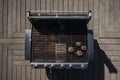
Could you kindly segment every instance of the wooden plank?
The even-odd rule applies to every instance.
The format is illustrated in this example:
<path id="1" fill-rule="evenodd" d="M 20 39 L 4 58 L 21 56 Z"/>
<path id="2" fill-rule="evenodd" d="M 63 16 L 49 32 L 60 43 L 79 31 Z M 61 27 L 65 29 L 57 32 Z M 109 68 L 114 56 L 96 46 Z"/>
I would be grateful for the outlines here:
<path id="1" fill-rule="evenodd" d="M 17 72 L 16 75 L 17 73 L 16 77 L 17 75 L 17 80 L 21 80 L 21 66 L 17 66 Z"/>
<path id="2" fill-rule="evenodd" d="M 118 56 L 119 58 L 120 54 L 120 51 L 105 51 L 106 55 L 109 56 Z M 114 54 L 113 55 L 113 53 L 114 53 Z"/>
<path id="3" fill-rule="evenodd" d="M 79 9 L 77 10 L 82 11 L 83 11 L 84 7 L 83 3 L 84 5 L 84 0 L 79 0 Z"/>
<path id="4" fill-rule="evenodd" d="M 9 48 L 11 49 L 15 49 L 13 50 L 18 49 L 24 49 L 24 44 L 18 43 L 16 44 L 8 44 L 10 45 Z"/>
<path id="5" fill-rule="evenodd" d="M 105 71 L 104 69 L 105 73 L 105 80 L 110 80 L 110 74 L 108 69 L 107 66 L 104 65 Z"/>
<path id="6" fill-rule="evenodd" d="M 69 2 L 68 4 L 69 0 L 64 0 L 64 6 L 63 4 L 64 11 L 68 11 L 69 9 Z"/>
<path id="7" fill-rule="evenodd" d="M 117 66 L 117 71 L 118 71 L 116 76 L 116 80 L 119 80 L 120 78 L 120 66 Z"/>
<path id="8" fill-rule="evenodd" d="M 94 0 L 94 5 L 93 3 L 94 7 L 94 26 L 93 24 L 94 28 L 93 31 L 94 29 L 94 37 L 96 40 L 99 36 L 99 32 L 98 34 L 99 29 L 98 31 L 99 25 L 99 19 L 98 21 L 99 17 L 98 14 L 99 16 L 99 0 Z"/>
<path id="9" fill-rule="evenodd" d="M 28 60 L 24 60 L 20 61 L 14 61 L 13 63 L 16 65 L 27 66 L 31 66 L 30 61 Z"/>
<path id="10" fill-rule="evenodd" d="M 69 0 L 69 11 L 72 11 L 73 9 L 74 4 L 74 0 Z"/>
<path id="11" fill-rule="evenodd" d="M 24 39 L 7 39 L 3 38 L 5 39 L 1 38 L 0 41 L 0 43 L 24 43 Z"/>
<path id="12" fill-rule="evenodd" d="M 110 44 L 112 45 L 106 44 L 102 44 L 100 45 L 101 49 L 102 49 L 106 51 L 120 51 L 120 45 L 114 45 Z"/>
<path id="13" fill-rule="evenodd" d="M 20 61 L 25 59 L 24 56 L 13 56 L 13 61 Z"/>
<path id="14" fill-rule="evenodd" d="M 41 80 L 41 75 L 40 77 L 41 73 L 41 69 L 35 69 L 35 72 L 36 76 L 35 74 L 36 80 Z"/>
<path id="15" fill-rule="evenodd" d="M 16 33 L 12 33 L 12 38 L 24 38 L 25 37 L 25 33 L 21 32 L 14 32 Z"/>
<path id="16" fill-rule="evenodd" d="M 17 0 L 16 6 L 17 4 L 16 8 L 17 6 L 17 12 L 16 13 L 17 17 L 16 15 L 17 20 L 16 25 L 16 32 L 20 32 L 20 28 L 21 24 L 20 25 L 21 21 L 20 23 L 21 19 L 20 21 L 21 14 L 20 13 L 21 4 L 21 0 Z"/>
<path id="17" fill-rule="evenodd" d="M 10 80 L 12 80 L 12 71 L 13 67 L 12 69 L 13 64 L 12 57 L 12 50 L 10 49 L 8 49 L 8 65 L 7 69 L 8 67 L 7 76 L 9 77 L 6 77 Z"/>
<path id="18" fill-rule="evenodd" d="M 54 10 L 54 0 L 50 0 L 50 10 Z"/>
<path id="19" fill-rule="evenodd" d="M 2 47 L 3 49 L 2 44 L 0 44 L 0 79 L 2 80 L 2 63 L 3 57 L 2 59 L 3 51 Z"/>
<path id="20" fill-rule="evenodd" d="M 36 0 L 31 0 L 31 10 L 35 10 L 36 8 L 36 2 L 35 4 Z"/>
<path id="21" fill-rule="evenodd" d="M 104 0 L 103 0 L 99 2 L 100 6 L 99 4 L 99 34 L 100 38 L 102 36 L 104 36 L 104 31 L 105 19 L 103 18 L 105 18 L 104 14 L 105 10 L 104 12 L 105 5 L 104 2 L 105 4 Z"/>
<path id="22" fill-rule="evenodd" d="M 41 0 L 41 10 L 46 10 L 45 8 L 46 6 L 45 7 L 45 3 L 46 5 L 45 0 Z"/>
<path id="23" fill-rule="evenodd" d="M 119 17 L 120 19 L 119 15 L 120 17 L 119 11 L 120 13 L 120 7 L 119 9 L 120 4 L 119 3 L 120 1 L 118 0 L 114 1 L 113 2 L 113 13 L 114 11 L 113 16 L 113 27 L 112 25 L 113 29 L 113 32 L 112 30 L 113 34 L 115 32 L 119 32 L 120 34 L 120 30 L 119 26 L 120 22 L 119 24 Z M 111 32 L 111 31 L 110 30 L 110 32 Z"/>
<path id="24" fill-rule="evenodd" d="M 59 2 L 59 9 L 57 10 L 63 11 L 63 5 L 64 7 L 63 0 L 59 0 L 58 4 Z"/>
<path id="25" fill-rule="evenodd" d="M 25 23 L 26 15 L 25 17 L 26 13 L 25 4 L 25 0 L 21 0 L 21 1 L 20 14 L 21 14 L 20 19 L 20 24 L 21 24 L 20 28 L 20 32 L 23 32 L 24 34 L 25 28 Z"/>
<path id="26" fill-rule="evenodd" d="M 31 78 L 30 76 L 31 80 L 38 80 L 36 78 L 40 76 L 41 75 L 35 76 L 38 75 L 34 72 L 36 72 L 35 69 L 31 68 Z M 40 80 L 40 79 L 39 78 L 39 80 Z"/>
<path id="27" fill-rule="evenodd" d="M 103 30 L 99 32 L 101 32 L 100 37 L 100 38 L 113 39 L 113 38 L 116 39 L 120 39 L 119 37 L 120 37 L 119 34 L 120 36 L 120 33 L 118 32 L 113 32 L 113 30 L 110 32 L 103 31 L 106 30 L 104 29 L 105 30 L 100 29 Z M 103 32 L 103 35 L 102 33 Z"/>
<path id="28" fill-rule="evenodd" d="M 2 62 L 3 60 L 2 64 L 3 62 L 2 67 L 2 80 L 7 80 L 7 76 L 6 78 L 7 74 L 7 62 L 8 64 L 7 59 L 7 55 L 8 57 L 7 52 L 7 44 L 4 44 L 3 47 L 3 53 L 4 53 L 2 57 L 3 57 L 3 58 Z"/>
<path id="29" fill-rule="evenodd" d="M 58 0 L 54 0 L 54 5 L 53 3 L 54 7 L 53 9 L 55 10 L 58 10 L 58 5 L 59 7 Z"/>
<path id="30" fill-rule="evenodd" d="M 31 76 L 30 78 L 31 70 L 31 66 L 26 66 L 26 80 L 30 80 Z"/>
<path id="31" fill-rule="evenodd" d="M 46 73 L 45 69 L 41 69 L 41 75 L 40 73 L 41 79 L 42 80 L 46 80 L 46 76 L 45 73 Z"/>
<path id="32" fill-rule="evenodd" d="M 112 73 L 110 74 L 111 76 L 110 75 L 111 79 L 109 80 L 116 80 L 116 73 Z"/>
<path id="33" fill-rule="evenodd" d="M 7 0 L 4 0 L 3 5 L 3 37 L 7 37 L 7 31 L 8 25 L 7 27 L 8 22 L 7 17 L 8 19 L 8 4 Z"/>
<path id="34" fill-rule="evenodd" d="M 108 29 L 109 23 L 108 25 L 109 21 L 109 16 L 110 18 L 109 13 L 109 1 L 111 0 L 106 0 L 105 5 L 105 15 L 104 13 L 105 17 L 105 26 L 104 27 L 106 28 L 104 28 L 106 32 Z"/>
<path id="35" fill-rule="evenodd" d="M 17 14 L 16 16 L 16 9 L 17 11 L 16 6 L 17 8 L 16 4 L 16 0 L 13 0 L 12 11 L 12 32 L 16 32 L 16 25 L 17 27 L 16 22 L 17 21 L 16 18 Z"/>
<path id="36" fill-rule="evenodd" d="M 118 12 L 119 10 L 118 14 L 119 18 L 118 19 L 118 24 L 119 26 L 120 20 L 120 13 L 119 15 L 120 11 L 120 1 L 118 0 L 119 2 L 119 6 L 118 10 L 119 8 Z M 119 31 L 117 32 L 120 32 L 120 28 L 118 25 L 117 27 L 117 28 Z"/>
<path id="37" fill-rule="evenodd" d="M 26 69 L 25 66 L 22 66 L 21 73 L 21 80 L 26 80 L 26 75 L 25 77 L 26 73 Z M 33 78 L 32 80 L 34 80 Z"/>
<path id="38" fill-rule="evenodd" d="M 115 61 L 120 61 L 120 56 L 115 56 L 111 55 L 113 56 L 108 56 L 110 60 L 114 62 Z"/>
<path id="39" fill-rule="evenodd" d="M 41 0 L 36 0 L 36 10 L 40 10 L 41 9 L 40 4 L 41 4 Z"/>
<path id="40" fill-rule="evenodd" d="M 17 69 L 16 65 L 13 64 L 12 75 L 12 80 L 17 80 Z"/>
<path id="41" fill-rule="evenodd" d="M 51 6 L 51 0 L 46 0 L 45 4 L 46 2 L 46 10 L 50 10 Z"/>
<path id="42" fill-rule="evenodd" d="M 0 0 L 0 37 L 2 37 L 3 29 L 3 25 L 2 27 L 3 23 L 3 19 L 2 21 L 3 17 L 3 0 Z"/>
<path id="43" fill-rule="evenodd" d="M 20 50 L 14 50 L 12 55 L 15 56 L 24 56 L 24 50 L 22 49 L 18 49 Z"/>
<path id="44" fill-rule="evenodd" d="M 11 31 L 12 27 L 12 1 L 9 0 L 8 3 L 8 26 L 7 24 L 8 27 L 7 32 L 8 30 L 8 35 L 7 33 L 8 37 L 11 37 L 11 33 L 12 33 Z"/>
<path id="45" fill-rule="evenodd" d="M 109 24 L 110 25 L 106 26 L 110 28 L 106 30 L 108 30 L 112 31 L 113 29 L 113 19 L 114 11 L 110 9 L 114 9 L 114 4 L 113 6 L 114 1 L 113 0 L 109 0 L 109 15 L 108 13 L 109 17 Z"/>
<path id="46" fill-rule="evenodd" d="M 25 29 L 27 29 L 31 28 L 31 24 L 27 17 L 27 14 L 25 17 L 26 19 L 26 23 L 25 21 L 26 24 Z M 30 10 L 30 9 L 31 5 L 30 7 L 31 3 L 30 5 L 31 0 L 26 0 L 26 11 L 29 10 Z"/>
<path id="47" fill-rule="evenodd" d="M 89 8 L 89 0 L 84 0 L 83 5 L 83 9 L 84 11 L 88 11 Z M 91 3 L 93 1 L 91 0 L 90 0 Z"/>
<path id="48" fill-rule="evenodd" d="M 74 7 L 73 5 L 74 9 L 72 10 L 77 11 L 79 10 L 79 0 L 74 0 Z"/>
<path id="49" fill-rule="evenodd" d="M 86 6 L 89 6 L 88 7 L 88 10 L 87 7 L 86 8 L 87 11 L 90 10 L 92 11 L 92 17 L 88 25 L 89 25 L 88 28 L 92 30 L 94 29 L 94 0 L 89 0 L 85 2 L 88 2 Z"/>
<path id="50" fill-rule="evenodd" d="M 108 39 L 110 40 L 106 39 L 98 39 L 98 43 L 100 43 L 104 44 L 102 43 L 107 44 L 120 44 L 120 39 Z"/>

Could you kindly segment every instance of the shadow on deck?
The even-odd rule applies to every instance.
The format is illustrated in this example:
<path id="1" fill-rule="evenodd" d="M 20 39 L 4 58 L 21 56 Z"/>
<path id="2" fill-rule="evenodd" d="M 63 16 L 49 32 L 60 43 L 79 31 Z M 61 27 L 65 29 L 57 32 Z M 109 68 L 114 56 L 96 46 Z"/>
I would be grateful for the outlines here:
<path id="1" fill-rule="evenodd" d="M 109 58 L 107 57 L 105 53 L 100 47 L 97 41 L 98 40 L 94 40 L 94 52 L 95 50 L 94 54 L 94 58 L 95 56 L 94 62 L 89 62 L 88 69 L 83 70 L 79 69 L 52 69 L 51 72 L 51 76 L 50 73 L 50 69 L 46 69 L 46 72 L 49 80 L 104 80 L 104 74 L 105 76 L 104 69 L 105 71 L 104 66 L 105 65 L 106 65 L 109 71 L 109 73 L 117 73 L 117 69 L 115 67 L 111 62 Z"/>

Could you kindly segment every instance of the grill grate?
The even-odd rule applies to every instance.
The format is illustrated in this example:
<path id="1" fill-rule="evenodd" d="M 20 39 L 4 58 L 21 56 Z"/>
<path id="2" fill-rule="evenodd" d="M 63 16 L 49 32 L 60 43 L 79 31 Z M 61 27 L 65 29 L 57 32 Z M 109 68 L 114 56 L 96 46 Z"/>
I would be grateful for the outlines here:
<path id="1" fill-rule="evenodd" d="M 58 35 L 50 34 L 49 35 L 40 33 L 41 32 L 37 29 L 33 27 L 32 34 L 32 61 L 35 62 L 78 62 L 88 60 L 86 59 L 87 57 L 87 49 L 86 51 L 82 51 L 83 55 L 81 56 L 76 55 L 76 52 L 79 50 L 81 50 L 81 46 L 77 46 L 74 44 L 78 41 L 81 42 L 81 45 L 85 45 L 87 48 L 87 41 L 86 37 L 88 36 L 84 35 L 60 35 L 62 34 Z M 74 51 L 73 52 L 69 52 L 68 49 L 71 45 L 72 46 L 74 47 Z"/>

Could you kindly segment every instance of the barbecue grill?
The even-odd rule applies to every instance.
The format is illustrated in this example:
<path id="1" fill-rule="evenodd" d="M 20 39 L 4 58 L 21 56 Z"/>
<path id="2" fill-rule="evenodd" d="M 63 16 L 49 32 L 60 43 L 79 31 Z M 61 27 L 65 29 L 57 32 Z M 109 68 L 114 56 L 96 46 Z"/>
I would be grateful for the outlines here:
<path id="1" fill-rule="evenodd" d="M 32 25 L 32 29 L 27 29 L 25 32 L 25 58 L 26 60 L 30 60 L 31 64 L 34 68 L 47 68 L 45 67 L 51 68 L 49 67 L 56 68 L 67 68 L 65 69 L 74 68 L 79 68 L 84 69 L 88 67 L 88 65 L 89 61 L 93 61 L 94 60 L 93 43 L 93 34 L 92 30 L 88 30 L 87 25 L 89 21 L 91 18 L 91 11 L 82 11 L 84 12 L 78 11 L 46 11 L 34 10 L 31 10 L 27 11 L 27 16 Z"/>

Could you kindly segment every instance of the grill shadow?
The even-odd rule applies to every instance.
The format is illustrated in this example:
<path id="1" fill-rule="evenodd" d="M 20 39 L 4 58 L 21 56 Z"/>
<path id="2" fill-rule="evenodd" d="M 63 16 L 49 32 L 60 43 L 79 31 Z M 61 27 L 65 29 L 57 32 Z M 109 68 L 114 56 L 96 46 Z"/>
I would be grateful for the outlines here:
<path id="1" fill-rule="evenodd" d="M 118 71 L 117 70 L 113 64 L 112 64 L 110 60 L 106 55 L 106 54 L 100 47 L 97 41 L 98 40 L 94 40 L 94 47 L 95 45 L 94 50 L 95 51 L 94 54 L 95 59 L 94 62 L 89 62 L 88 68 L 84 70 L 80 69 L 51 69 L 51 71 L 48 67 L 46 70 L 46 73 L 49 80 L 103 80 L 105 79 L 105 75 L 104 70 L 105 72 L 104 66 L 105 64 L 108 69 L 110 74 L 112 73 L 116 73 L 116 75 Z"/>

